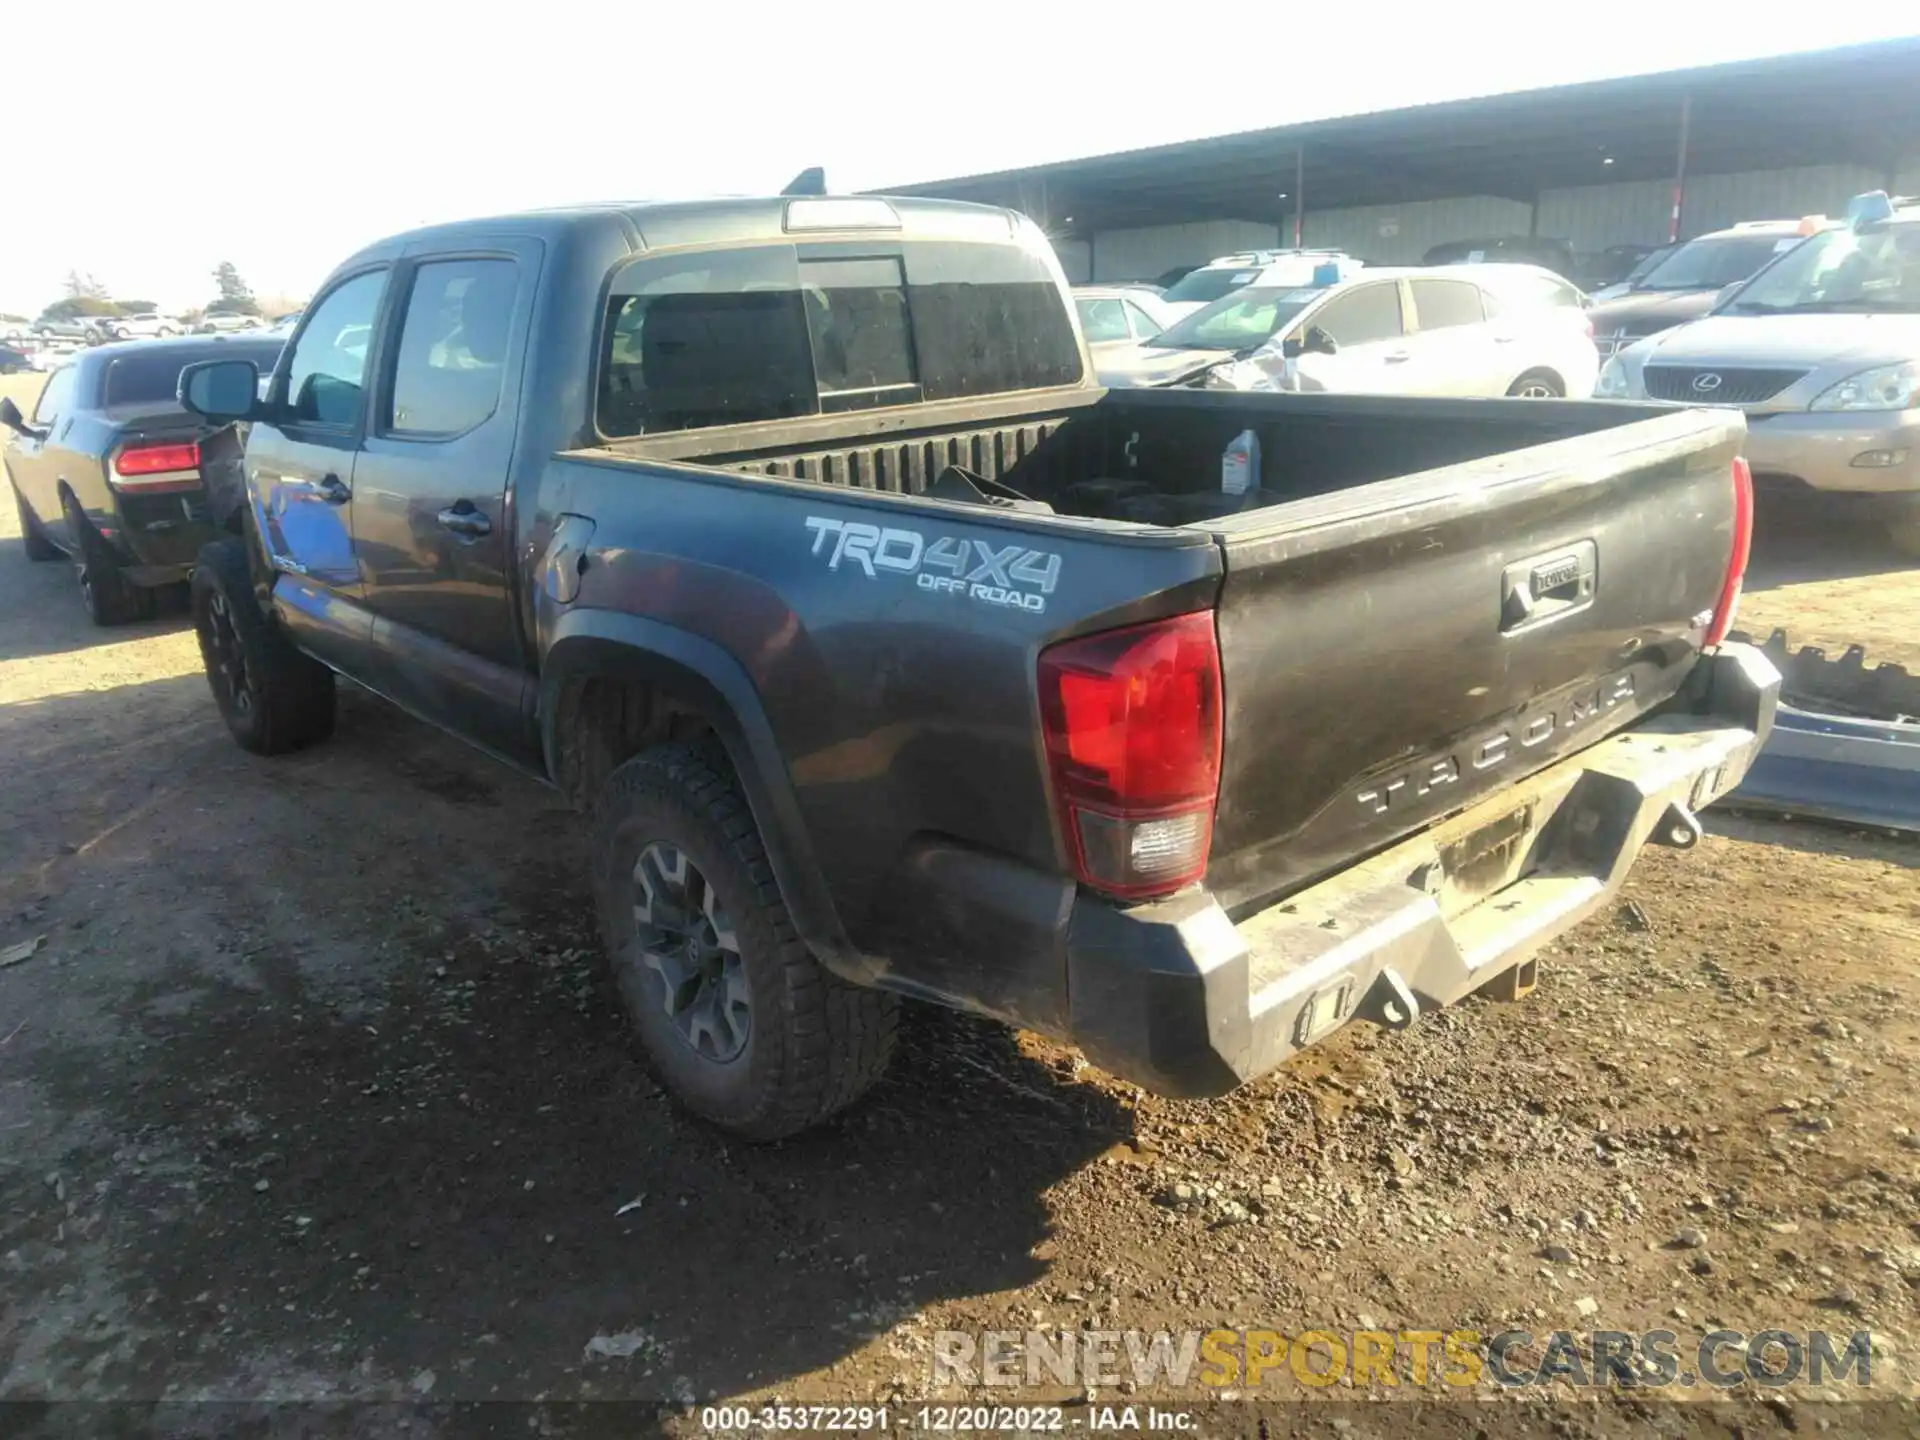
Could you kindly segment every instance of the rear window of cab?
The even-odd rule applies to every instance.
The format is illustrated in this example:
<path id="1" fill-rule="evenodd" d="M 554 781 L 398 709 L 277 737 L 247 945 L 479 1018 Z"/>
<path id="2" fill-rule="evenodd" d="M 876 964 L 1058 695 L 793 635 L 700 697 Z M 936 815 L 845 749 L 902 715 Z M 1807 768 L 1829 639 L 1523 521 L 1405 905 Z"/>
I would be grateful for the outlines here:
<path id="1" fill-rule="evenodd" d="M 776 245 L 635 259 L 616 273 L 601 335 L 596 418 L 601 435 L 618 438 L 1074 385 L 1083 380 L 1079 343 L 1058 284 L 1042 259 L 1017 246 L 912 242 Z"/>

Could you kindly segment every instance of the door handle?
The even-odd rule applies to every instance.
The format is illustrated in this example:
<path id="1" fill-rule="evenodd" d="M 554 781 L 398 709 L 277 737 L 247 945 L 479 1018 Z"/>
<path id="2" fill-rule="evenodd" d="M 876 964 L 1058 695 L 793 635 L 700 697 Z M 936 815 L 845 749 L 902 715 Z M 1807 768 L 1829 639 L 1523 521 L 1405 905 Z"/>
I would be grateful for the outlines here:
<path id="1" fill-rule="evenodd" d="M 462 537 L 477 538 L 490 534 L 492 528 L 488 517 L 474 507 L 470 501 L 463 500 L 438 513 L 438 522 L 445 528 Z"/>
<path id="2" fill-rule="evenodd" d="M 1513 344 L 1517 337 L 1512 335 L 1496 335 L 1492 337 L 1495 344 Z"/>
<path id="3" fill-rule="evenodd" d="M 1388 353 L 1383 357 L 1385 362 L 1391 364 L 1404 363 L 1412 358 L 1409 352 L 1402 351 Z"/>
<path id="4" fill-rule="evenodd" d="M 345 505 L 351 498 L 351 492 L 336 474 L 329 473 L 314 483 L 313 488 L 325 502 L 334 505 Z"/>

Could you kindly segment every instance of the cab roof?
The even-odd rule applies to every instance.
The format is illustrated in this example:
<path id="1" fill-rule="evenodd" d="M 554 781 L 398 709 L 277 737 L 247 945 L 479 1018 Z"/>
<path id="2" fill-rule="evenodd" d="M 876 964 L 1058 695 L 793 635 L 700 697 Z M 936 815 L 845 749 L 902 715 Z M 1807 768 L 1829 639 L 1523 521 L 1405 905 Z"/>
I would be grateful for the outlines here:
<path id="1" fill-rule="evenodd" d="M 988 240 L 1013 241 L 1025 230 L 1035 237 L 1039 232 L 1019 213 L 1002 207 L 917 197 L 829 195 L 719 198 L 688 201 L 584 203 L 448 222 L 392 235 L 364 249 L 352 259 L 374 258 L 417 243 L 456 244 L 480 235 L 550 238 L 573 230 L 620 229 L 636 250 L 732 245 L 789 238 L 837 236 L 894 236 L 910 239 Z"/>

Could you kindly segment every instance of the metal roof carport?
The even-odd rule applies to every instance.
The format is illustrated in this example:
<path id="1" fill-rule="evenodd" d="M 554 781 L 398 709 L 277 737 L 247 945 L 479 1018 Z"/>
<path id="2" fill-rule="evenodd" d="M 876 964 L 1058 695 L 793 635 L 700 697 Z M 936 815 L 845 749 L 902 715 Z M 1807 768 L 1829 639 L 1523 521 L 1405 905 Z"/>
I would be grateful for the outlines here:
<path id="1" fill-rule="evenodd" d="M 1686 177 L 1843 165 L 1891 190 L 1920 155 L 1920 37 L 1349 116 L 950 180 L 887 187 L 887 191 L 1008 205 L 1032 216 L 1057 239 L 1087 239 L 1106 231 L 1193 221 L 1239 221 L 1277 228 L 1280 237 L 1314 239 L 1305 218 L 1317 212 L 1474 196 L 1498 197 L 1529 208 L 1538 233 L 1541 196 L 1580 187 L 1664 181 L 1673 188 L 1666 235 L 1645 235 L 1647 242 L 1688 234 L 1685 211 Z"/>

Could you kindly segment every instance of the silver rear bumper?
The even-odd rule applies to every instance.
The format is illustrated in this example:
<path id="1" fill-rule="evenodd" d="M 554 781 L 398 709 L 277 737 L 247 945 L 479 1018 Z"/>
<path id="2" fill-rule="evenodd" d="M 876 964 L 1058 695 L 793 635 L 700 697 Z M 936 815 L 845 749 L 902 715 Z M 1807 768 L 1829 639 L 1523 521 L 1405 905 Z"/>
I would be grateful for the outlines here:
<path id="1" fill-rule="evenodd" d="M 1693 813 L 1739 786 L 1771 731 L 1781 677 L 1766 656 L 1751 646 L 1729 645 L 1703 660 L 1685 692 L 1661 712 L 1284 901 L 1235 923 L 1205 891 L 1123 911 L 1086 903 L 1076 904 L 1067 951 L 1073 1038 L 1096 1063 L 1153 1091 L 1190 1096 L 1225 1093 L 1357 1018 L 1394 1028 L 1485 988 L 1519 994 L 1531 984 L 1526 965 L 1539 949 L 1617 896 L 1638 853 L 1650 842 L 1690 849 L 1701 834 Z"/>

